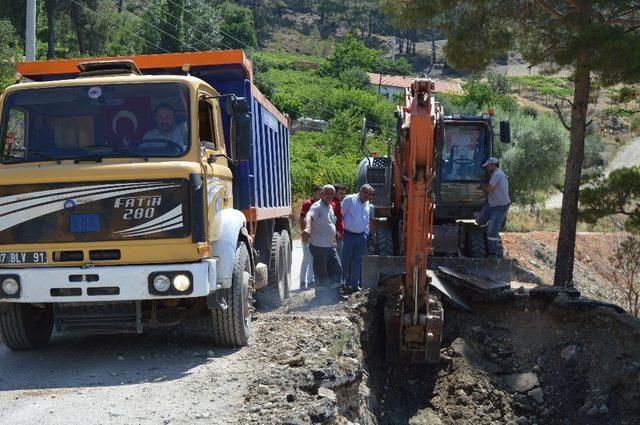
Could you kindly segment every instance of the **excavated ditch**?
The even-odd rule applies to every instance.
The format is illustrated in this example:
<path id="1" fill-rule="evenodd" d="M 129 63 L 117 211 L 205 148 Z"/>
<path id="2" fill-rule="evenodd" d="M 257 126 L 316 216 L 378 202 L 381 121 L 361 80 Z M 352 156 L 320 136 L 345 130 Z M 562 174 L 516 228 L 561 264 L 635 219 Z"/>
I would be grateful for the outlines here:
<path id="1" fill-rule="evenodd" d="M 370 291 L 366 308 L 362 310 L 362 345 L 365 355 L 365 368 L 370 374 L 369 384 L 375 397 L 373 407 L 378 423 L 386 424 L 640 424 L 640 322 L 628 315 L 585 299 L 573 300 L 562 294 L 552 300 L 533 299 L 525 293 L 509 293 L 472 303 L 473 313 L 461 312 L 449 306 L 446 311 L 442 359 L 438 366 L 399 365 L 386 363 L 383 357 L 383 294 Z"/>
<path id="2" fill-rule="evenodd" d="M 239 423 L 299 425 L 313 423 L 345 424 L 520 424 L 639 424 L 640 416 L 640 322 L 626 314 L 586 299 L 573 300 L 562 294 L 553 300 L 533 299 L 525 291 L 508 293 L 470 303 L 473 310 L 470 314 L 446 305 L 444 338 L 440 364 L 436 366 L 391 364 L 384 361 L 383 307 L 385 300 L 381 292 L 367 290 L 337 304 L 325 305 L 315 302 L 311 291 L 294 295 L 284 306 L 272 312 L 260 314 L 255 324 L 255 338 L 245 354 L 257 367 L 247 370 L 248 390 L 239 417 Z"/>

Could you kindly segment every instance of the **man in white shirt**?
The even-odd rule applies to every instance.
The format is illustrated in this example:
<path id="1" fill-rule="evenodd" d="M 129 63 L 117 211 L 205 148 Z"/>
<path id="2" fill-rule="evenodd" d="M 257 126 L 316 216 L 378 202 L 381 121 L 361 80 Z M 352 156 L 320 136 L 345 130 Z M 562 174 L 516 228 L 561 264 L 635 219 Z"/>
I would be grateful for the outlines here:
<path id="1" fill-rule="evenodd" d="M 331 203 L 335 195 L 335 188 L 331 185 L 325 185 L 320 196 L 320 200 L 313 204 L 304 219 L 305 226 L 302 235 L 302 243 L 309 243 L 309 249 L 313 258 L 313 269 L 315 278 L 316 298 L 337 299 L 338 291 L 342 274 L 341 264 L 336 249 L 336 218 Z"/>
<path id="2" fill-rule="evenodd" d="M 171 105 L 167 103 L 161 103 L 156 107 L 154 116 L 158 128 L 151 130 L 144 135 L 142 144 L 147 139 L 151 144 L 154 139 L 159 143 L 163 140 L 168 140 L 185 149 L 187 145 L 187 133 L 186 123 L 177 126 L 175 122 L 176 120 L 175 111 Z"/>
<path id="3" fill-rule="evenodd" d="M 344 230 L 343 245 L 341 260 L 343 269 L 343 279 L 346 292 L 352 292 L 358 290 L 360 282 L 362 259 L 365 253 L 366 247 L 366 243 L 369 232 L 369 224 L 372 213 L 372 206 L 369 201 L 375 196 L 375 191 L 371 185 L 365 183 L 360 189 L 359 193 L 355 194 L 347 195 L 342 202 L 341 206 Z"/>
<path id="4" fill-rule="evenodd" d="M 499 160 L 494 157 L 490 157 L 482 166 L 487 168 L 490 179 L 484 190 L 488 195 L 488 201 L 476 218 L 476 223 L 482 226 L 487 225 L 487 251 L 489 257 L 502 258 L 503 254 L 502 246 L 499 233 L 502 229 L 504 225 L 511 201 L 508 192 L 509 190 L 508 179 L 503 170 L 499 168 Z"/>

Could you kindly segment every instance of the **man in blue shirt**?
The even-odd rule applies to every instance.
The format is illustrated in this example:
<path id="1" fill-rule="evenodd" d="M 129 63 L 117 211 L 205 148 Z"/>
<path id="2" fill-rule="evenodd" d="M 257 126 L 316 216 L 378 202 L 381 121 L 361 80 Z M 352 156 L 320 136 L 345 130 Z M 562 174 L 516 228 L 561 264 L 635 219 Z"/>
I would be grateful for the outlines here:
<path id="1" fill-rule="evenodd" d="M 372 215 L 372 206 L 369 201 L 374 198 L 375 192 L 371 185 L 365 184 L 360 189 L 359 193 L 346 196 L 342 202 L 341 206 L 344 230 L 343 245 L 341 259 L 343 270 L 343 279 L 346 292 L 352 292 L 357 291 L 360 283 L 361 266 L 366 247 L 366 243 L 369 232 L 369 222 Z"/>
<path id="2" fill-rule="evenodd" d="M 499 166 L 499 160 L 494 157 L 490 157 L 483 165 L 487 170 L 490 177 L 489 181 L 484 190 L 488 195 L 488 201 L 476 218 L 476 223 L 482 226 L 487 225 L 487 251 L 489 257 L 503 258 L 503 251 L 499 233 L 503 229 L 504 225 L 511 201 L 508 193 L 509 189 L 507 176 Z"/>

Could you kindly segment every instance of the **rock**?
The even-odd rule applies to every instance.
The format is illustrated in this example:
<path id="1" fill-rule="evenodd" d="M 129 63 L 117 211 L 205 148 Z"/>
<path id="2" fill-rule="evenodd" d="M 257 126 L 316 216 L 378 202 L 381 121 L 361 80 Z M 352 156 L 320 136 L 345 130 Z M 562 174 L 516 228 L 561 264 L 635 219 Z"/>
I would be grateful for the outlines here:
<path id="1" fill-rule="evenodd" d="M 269 394 L 269 387 L 263 384 L 261 384 L 257 386 L 257 393 L 260 394 Z"/>
<path id="2" fill-rule="evenodd" d="M 305 360 L 304 356 L 300 355 L 290 358 L 287 362 L 287 364 L 292 367 L 296 367 L 301 366 L 305 364 Z"/>
<path id="3" fill-rule="evenodd" d="M 294 393 L 288 393 L 286 397 L 287 402 L 294 402 L 296 398 Z"/>
<path id="4" fill-rule="evenodd" d="M 119 361 L 123 361 L 125 360 L 124 356 L 121 355 L 117 357 L 118 362 Z"/>
<path id="5" fill-rule="evenodd" d="M 578 350 L 576 345 L 570 345 L 562 350 L 561 355 L 562 358 L 566 361 L 568 361 L 576 357 Z"/>
<path id="6" fill-rule="evenodd" d="M 607 406 L 603 404 L 604 405 L 600 406 L 599 411 L 600 414 L 604 414 L 603 415 L 608 413 L 608 408 Z"/>
<path id="7" fill-rule="evenodd" d="M 507 386 L 511 392 L 524 393 L 530 390 L 539 386 L 539 381 L 537 375 L 528 371 L 527 373 L 514 374 L 505 376 L 504 378 Z"/>
<path id="8" fill-rule="evenodd" d="M 502 372 L 502 368 L 494 363 L 487 360 L 482 356 L 462 338 L 456 338 L 451 345 L 451 347 L 458 355 L 463 357 L 471 364 L 481 367 L 487 372 L 493 374 Z"/>
<path id="9" fill-rule="evenodd" d="M 592 407 L 592 403 L 590 400 L 586 400 L 584 404 L 579 408 L 579 412 L 584 413 L 586 413 Z"/>
<path id="10" fill-rule="evenodd" d="M 540 388 L 535 388 L 527 393 L 528 395 L 529 396 L 533 398 L 538 404 L 542 404 L 544 401 L 544 394 L 542 389 Z"/>
<path id="11" fill-rule="evenodd" d="M 444 424 L 436 412 L 429 408 L 418 411 L 416 415 L 409 419 L 408 425 L 440 425 Z"/>
<path id="12" fill-rule="evenodd" d="M 599 408 L 595 406 L 592 406 L 587 412 L 587 416 L 588 416 L 592 417 L 597 415 L 601 412 L 599 412 Z"/>
<path id="13" fill-rule="evenodd" d="M 320 387 L 318 390 L 318 395 L 326 398 L 330 400 L 335 403 L 337 402 L 337 398 L 335 392 L 332 390 L 324 387 Z"/>

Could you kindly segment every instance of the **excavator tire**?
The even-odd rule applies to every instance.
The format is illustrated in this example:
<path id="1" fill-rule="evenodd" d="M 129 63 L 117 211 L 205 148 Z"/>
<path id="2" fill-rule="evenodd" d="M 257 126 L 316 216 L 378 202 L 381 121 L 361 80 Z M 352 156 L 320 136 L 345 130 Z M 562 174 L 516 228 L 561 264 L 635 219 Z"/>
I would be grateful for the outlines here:
<path id="1" fill-rule="evenodd" d="M 51 309 L 34 307 L 28 304 L 16 303 L 10 303 L 4 312 L 0 314 L 0 335 L 2 340 L 8 348 L 14 351 L 23 351 L 41 348 L 47 345 L 52 334 L 54 321 Z"/>
<path id="2" fill-rule="evenodd" d="M 268 282 L 267 286 L 257 291 L 255 295 L 257 303 L 260 308 L 273 309 L 279 307 L 288 294 L 286 274 L 288 269 L 287 266 L 287 254 L 285 250 L 285 245 L 282 237 L 280 233 L 274 231 L 272 238 L 271 252 L 268 271 Z"/>
<path id="3" fill-rule="evenodd" d="M 376 229 L 376 254 L 383 256 L 392 256 L 394 253 L 394 240 L 392 230 L 387 228 Z"/>
<path id="4" fill-rule="evenodd" d="M 484 233 L 480 230 L 471 230 L 467 235 L 467 256 L 474 258 L 486 258 L 487 254 L 486 239 Z"/>

